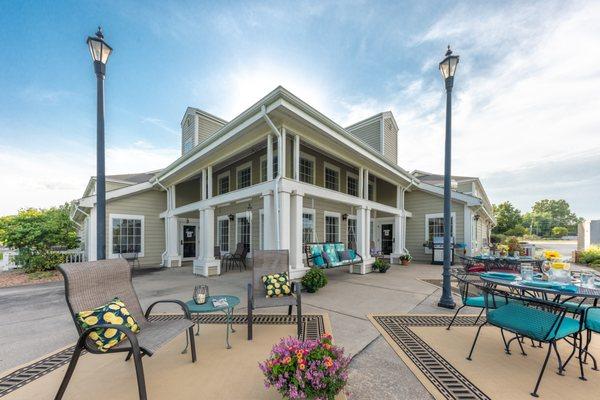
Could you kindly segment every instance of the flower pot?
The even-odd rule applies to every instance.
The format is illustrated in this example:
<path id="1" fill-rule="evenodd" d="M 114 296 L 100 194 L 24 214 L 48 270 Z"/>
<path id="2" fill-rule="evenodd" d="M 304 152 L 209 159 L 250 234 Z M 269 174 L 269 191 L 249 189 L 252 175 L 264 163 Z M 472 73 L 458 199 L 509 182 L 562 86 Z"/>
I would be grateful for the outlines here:
<path id="1" fill-rule="evenodd" d="M 408 260 L 401 260 L 401 265 L 406 266 L 408 266 L 410 263 L 410 261 Z"/>

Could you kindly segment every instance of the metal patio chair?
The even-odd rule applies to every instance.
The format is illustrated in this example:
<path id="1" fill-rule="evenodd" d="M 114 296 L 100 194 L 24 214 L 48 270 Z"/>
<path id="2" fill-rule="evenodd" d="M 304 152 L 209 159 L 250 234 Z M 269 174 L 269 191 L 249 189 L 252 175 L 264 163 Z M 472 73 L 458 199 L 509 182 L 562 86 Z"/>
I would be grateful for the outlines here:
<path id="1" fill-rule="evenodd" d="M 140 265 L 138 253 L 134 252 L 129 252 L 131 253 L 122 253 L 120 254 L 121 258 L 125 259 L 131 266 L 133 268 L 135 268 L 136 262 L 139 269 Z"/>
<path id="2" fill-rule="evenodd" d="M 302 332 L 301 290 L 301 282 L 292 282 L 292 294 L 287 296 L 277 297 L 266 297 L 266 292 L 265 287 L 262 281 L 262 276 L 276 273 L 287 272 L 289 280 L 290 278 L 289 263 L 289 250 L 255 250 L 253 256 L 252 281 L 247 285 L 248 301 L 247 309 L 248 315 L 248 340 L 252 340 L 253 334 L 253 313 L 254 309 L 283 306 L 288 306 L 288 315 L 292 315 L 292 308 L 295 304 L 297 313 L 297 334 L 300 339 Z"/>
<path id="3" fill-rule="evenodd" d="M 143 355 L 151 356 L 161 347 L 185 331 L 190 338 L 192 362 L 196 362 L 196 351 L 191 317 L 186 305 L 180 300 L 160 300 L 151 304 L 144 313 L 132 284 L 132 269 L 123 258 L 80 263 L 61 264 L 58 268 L 64 277 L 66 301 L 79 336 L 70 363 L 54 400 L 60 400 L 64 394 L 83 349 L 92 354 L 110 354 L 120 352 L 127 352 L 126 362 L 133 355 L 136 372 L 139 396 L 141 400 L 147 400 L 146 388 L 142 362 Z M 95 308 L 108 303 L 117 296 L 125 305 L 141 329 L 137 334 L 122 325 L 106 324 L 99 324 L 84 330 L 77 320 L 77 313 Z M 126 339 L 104 352 L 99 351 L 97 346 L 87 335 L 99 328 L 113 328 L 126 335 Z M 174 303 L 180 305 L 184 315 L 182 319 L 159 321 L 150 321 L 148 318 L 152 309 L 159 303 Z"/>
<path id="4" fill-rule="evenodd" d="M 246 259 L 248 251 L 246 247 L 242 242 L 237 243 L 235 252 L 224 255 L 222 259 L 225 264 L 227 270 L 236 264 L 240 265 L 240 272 L 243 264 L 244 269 L 246 269 Z"/>

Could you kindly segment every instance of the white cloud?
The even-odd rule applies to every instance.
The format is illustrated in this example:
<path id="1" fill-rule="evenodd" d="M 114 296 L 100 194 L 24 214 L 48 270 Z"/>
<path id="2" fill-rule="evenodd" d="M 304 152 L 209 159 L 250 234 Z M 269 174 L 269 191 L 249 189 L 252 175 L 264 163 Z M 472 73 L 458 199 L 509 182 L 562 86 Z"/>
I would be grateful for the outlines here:
<path id="1" fill-rule="evenodd" d="M 95 151 L 74 143 L 61 149 L 50 149 L 35 151 L 21 149 L 9 146 L 0 145 L 0 171 L 0 215 L 15 213 L 19 208 L 55 206 L 80 197 L 90 177 L 95 174 Z M 163 168 L 177 158 L 178 152 L 172 148 L 160 149 L 146 145 L 141 147 L 136 144 L 129 148 L 108 148 L 106 152 L 106 174 L 141 172 Z"/>

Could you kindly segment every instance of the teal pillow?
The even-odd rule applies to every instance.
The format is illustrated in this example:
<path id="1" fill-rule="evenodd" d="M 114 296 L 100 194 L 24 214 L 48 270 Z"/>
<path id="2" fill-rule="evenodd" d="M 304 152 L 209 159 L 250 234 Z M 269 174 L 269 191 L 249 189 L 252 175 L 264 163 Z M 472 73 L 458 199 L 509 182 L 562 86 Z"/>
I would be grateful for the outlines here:
<path id="1" fill-rule="evenodd" d="M 343 243 L 335 243 L 334 246 L 337 253 L 345 251 L 345 247 Z"/>
<path id="2" fill-rule="evenodd" d="M 318 245 L 312 245 L 311 248 L 311 253 L 313 257 L 313 259 L 312 260 L 315 266 L 321 266 L 325 265 L 325 262 L 322 256 L 322 252 L 320 246 Z"/>
<path id="3" fill-rule="evenodd" d="M 356 258 L 356 254 L 355 250 L 351 249 L 347 250 L 347 253 L 348 251 L 350 257 L 352 257 L 349 259 L 354 260 Z"/>
<path id="4" fill-rule="evenodd" d="M 331 262 L 331 263 L 335 263 L 339 262 L 339 259 L 335 248 L 335 244 L 327 243 L 323 245 L 323 249 L 324 251 L 328 256 Z"/>

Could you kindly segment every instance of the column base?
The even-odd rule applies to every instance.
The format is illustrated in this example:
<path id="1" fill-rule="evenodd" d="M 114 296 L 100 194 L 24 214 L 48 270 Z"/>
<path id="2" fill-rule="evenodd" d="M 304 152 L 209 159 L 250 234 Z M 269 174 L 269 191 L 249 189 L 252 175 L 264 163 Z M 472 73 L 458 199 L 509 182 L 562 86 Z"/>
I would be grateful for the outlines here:
<path id="1" fill-rule="evenodd" d="M 295 280 L 300 279 L 311 269 L 306 267 L 305 267 L 302 267 L 298 268 L 290 268 L 290 279 Z"/>
<path id="2" fill-rule="evenodd" d="M 214 258 L 209 259 L 195 259 L 193 262 L 193 274 L 204 276 L 204 277 L 220 275 L 221 262 L 222 261 Z"/>
<path id="3" fill-rule="evenodd" d="M 175 267 L 181 267 L 182 263 L 182 257 L 178 255 L 174 255 L 176 256 L 168 256 L 166 257 L 164 262 L 164 266 L 168 268 Z"/>
<path id="4" fill-rule="evenodd" d="M 364 275 L 365 274 L 373 272 L 373 270 L 372 266 L 376 259 L 371 257 L 367 259 L 363 259 L 363 263 L 349 266 L 349 272 L 351 273 Z"/>
<path id="5" fill-rule="evenodd" d="M 391 253 L 389 257 L 390 257 L 390 264 L 401 264 L 400 260 L 399 259 L 400 256 L 404 255 L 404 253 Z"/>

